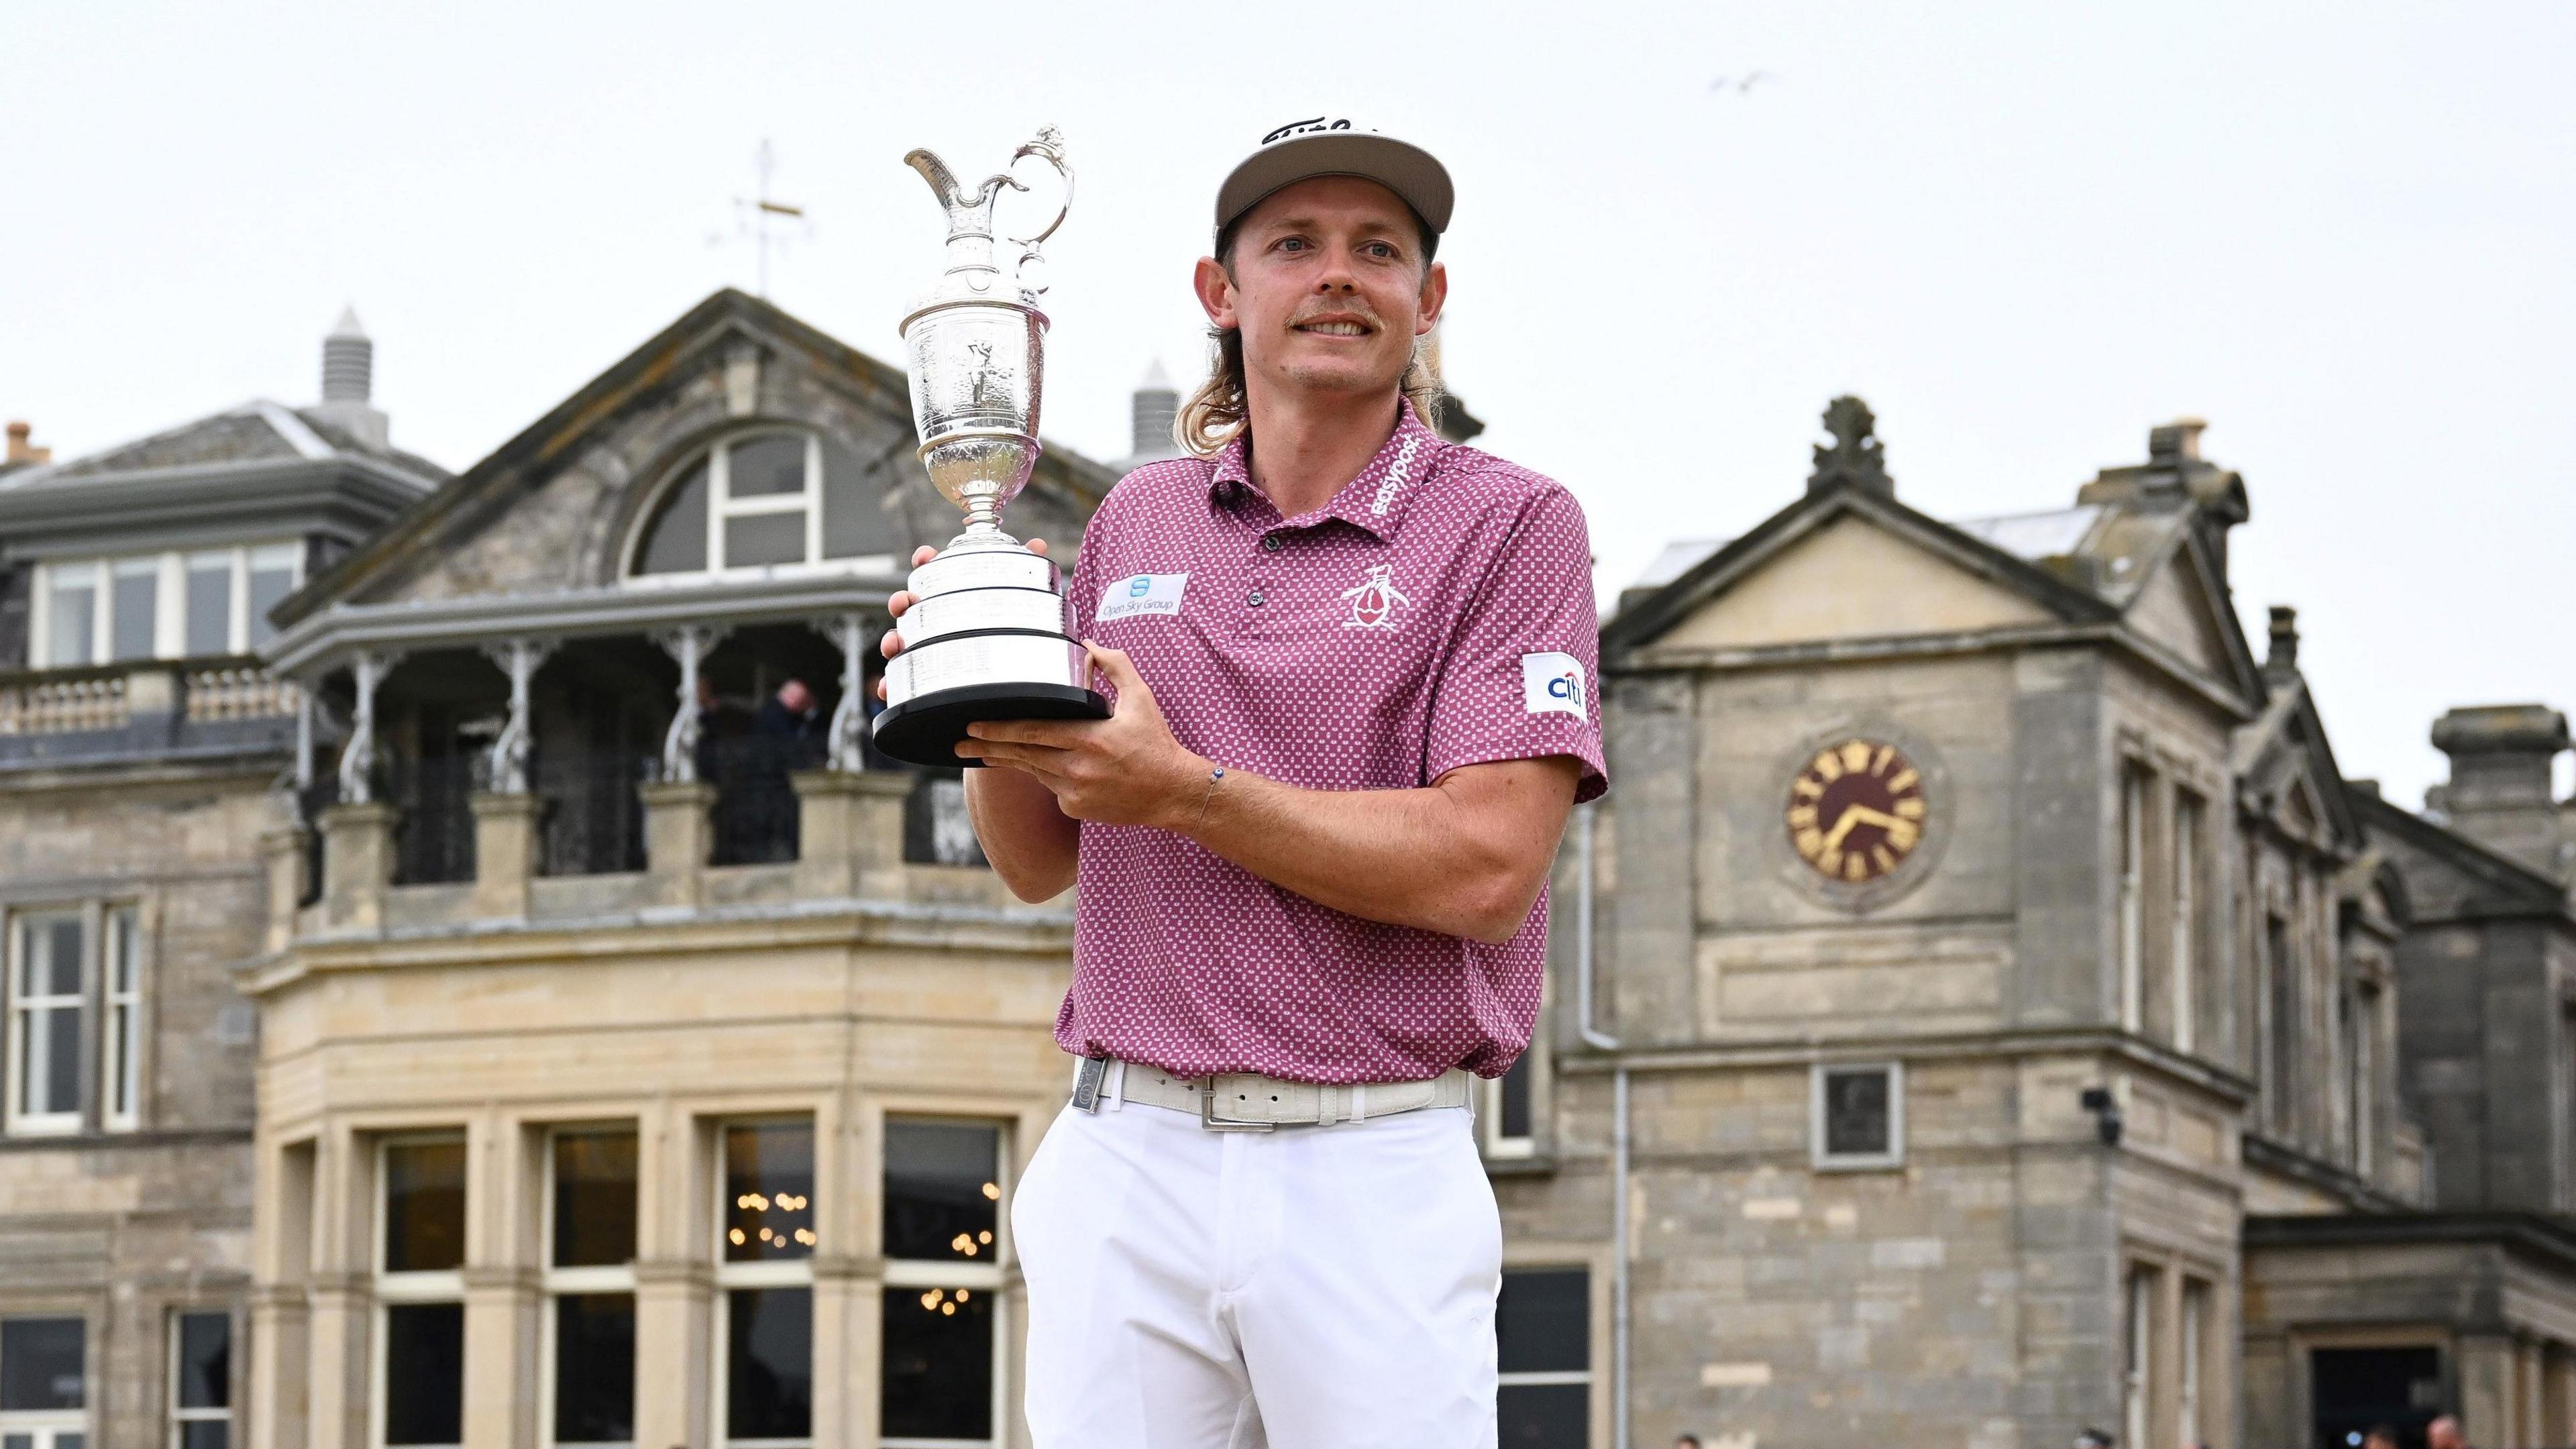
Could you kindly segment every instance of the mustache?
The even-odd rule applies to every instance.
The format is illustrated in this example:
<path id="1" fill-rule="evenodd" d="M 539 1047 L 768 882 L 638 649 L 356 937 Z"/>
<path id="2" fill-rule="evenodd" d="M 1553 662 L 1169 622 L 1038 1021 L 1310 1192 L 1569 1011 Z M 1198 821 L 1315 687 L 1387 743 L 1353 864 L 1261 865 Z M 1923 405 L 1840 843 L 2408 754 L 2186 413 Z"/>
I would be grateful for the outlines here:
<path id="1" fill-rule="evenodd" d="M 1321 302 L 1301 306 L 1289 319 L 1287 325 L 1293 327 L 1328 317 L 1357 318 L 1372 328 L 1382 332 L 1386 330 L 1385 322 L 1371 307 L 1355 299 L 1327 303 Z"/>

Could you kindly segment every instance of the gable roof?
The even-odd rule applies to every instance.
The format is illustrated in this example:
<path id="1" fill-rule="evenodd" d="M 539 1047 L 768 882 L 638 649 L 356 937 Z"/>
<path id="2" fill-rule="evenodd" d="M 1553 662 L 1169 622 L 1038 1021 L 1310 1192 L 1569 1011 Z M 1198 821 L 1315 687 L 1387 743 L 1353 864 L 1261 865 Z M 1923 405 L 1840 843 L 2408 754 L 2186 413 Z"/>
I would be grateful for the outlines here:
<path id="1" fill-rule="evenodd" d="M 278 605 L 271 617 L 282 627 L 403 567 L 418 554 L 486 522 L 580 451 L 591 436 L 632 409 L 648 406 L 701 371 L 721 364 L 725 342 L 744 338 L 803 361 L 814 375 L 890 415 L 910 419 L 910 393 L 904 371 L 851 347 L 764 300 L 728 287 L 706 298 L 448 483 L 363 546 L 320 573 Z M 1039 461 L 1031 489 L 1056 490 L 1077 500 L 1086 515 L 1116 480 L 1107 468 L 1051 442 Z"/>
<path id="2" fill-rule="evenodd" d="M 2359 818 L 2372 830 L 2383 830 L 2407 846 L 2459 875 L 2470 888 L 2466 893 L 2467 913 L 2476 916 L 2511 915 L 2558 916 L 2576 924 L 2576 906 L 2571 906 L 2567 888 L 2559 882 L 2440 823 L 2403 808 L 2366 789 L 2347 792 Z"/>
<path id="3" fill-rule="evenodd" d="M 2117 617 L 2099 598 L 1966 531 L 1926 515 L 1882 493 L 1847 483 L 1837 483 L 1806 493 L 1745 534 L 1710 551 L 1665 582 L 1624 604 L 1602 628 L 1604 659 L 1645 646 L 1785 550 L 1844 517 L 1858 517 L 1900 536 L 1968 573 L 2023 596 L 2048 613 L 2067 622 L 2110 622 Z M 1658 560 L 1666 567 L 1679 560 Z"/>
<path id="4" fill-rule="evenodd" d="M 2293 791 L 2308 800 L 2320 823 L 2336 843 L 2358 851 L 2367 841 L 2355 804 L 2356 794 L 2345 785 L 2312 695 L 2303 677 L 2291 669 L 2270 675 L 2271 694 L 2258 718 L 2239 729 L 2231 746 L 2231 773 L 2240 783 L 2240 789 L 2258 793 L 2269 805 L 2288 802 L 2284 792 Z"/>

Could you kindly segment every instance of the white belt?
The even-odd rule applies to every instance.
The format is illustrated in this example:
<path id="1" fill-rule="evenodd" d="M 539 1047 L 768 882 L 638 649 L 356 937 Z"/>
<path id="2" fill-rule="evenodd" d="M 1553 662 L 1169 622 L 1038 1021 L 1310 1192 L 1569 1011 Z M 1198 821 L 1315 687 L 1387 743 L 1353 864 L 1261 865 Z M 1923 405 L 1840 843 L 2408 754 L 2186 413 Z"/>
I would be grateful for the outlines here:
<path id="1" fill-rule="evenodd" d="M 1277 1127 L 1355 1122 L 1429 1108 L 1468 1106 L 1473 1077 L 1461 1068 L 1427 1080 L 1327 1086 L 1289 1081 L 1255 1073 L 1226 1073 L 1203 1078 L 1183 1078 L 1143 1064 L 1115 1063 L 1120 1079 L 1117 1095 L 1124 1101 L 1197 1114 L 1202 1126 L 1216 1131 L 1269 1131 Z M 1082 1076 L 1089 1063 L 1077 1063 L 1074 1106 L 1096 1111 L 1102 1084 L 1095 1076 L 1087 1100 Z"/>

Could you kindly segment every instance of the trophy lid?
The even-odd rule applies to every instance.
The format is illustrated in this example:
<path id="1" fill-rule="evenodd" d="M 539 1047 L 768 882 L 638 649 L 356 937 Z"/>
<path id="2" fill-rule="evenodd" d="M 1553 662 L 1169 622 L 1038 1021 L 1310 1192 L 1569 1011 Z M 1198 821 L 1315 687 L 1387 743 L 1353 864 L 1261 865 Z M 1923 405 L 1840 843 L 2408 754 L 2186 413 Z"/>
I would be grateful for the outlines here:
<path id="1" fill-rule="evenodd" d="M 1075 176 L 1064 158 L 1062 134 L 1050 124 L 1012 154 L 1011 163 L 1034 154 L 1049 163 L 1065 181 L 1064 196 L 1054 216 L 1034 234 L 1006 238 L 1023 249 L 1006 274 L 996 254 L 994 212 L 1002 190 L 1027 191 L 1031 189 L 1006 170 L 992 175 L 968 190 L 939 156 L 923 147 L 910 151 L 903 160 L 927 180 L 947 215 L 946 271 L 929 289 L 916 296 L 903 325 L 928 308 L 956 302 L 999 302 L 1033 308 L 1044 288 L 1027 286 L 1023 275 L 1029 263 L 1042 260 L 1039 247 L 1062 224 L 1071 204 Z"/>

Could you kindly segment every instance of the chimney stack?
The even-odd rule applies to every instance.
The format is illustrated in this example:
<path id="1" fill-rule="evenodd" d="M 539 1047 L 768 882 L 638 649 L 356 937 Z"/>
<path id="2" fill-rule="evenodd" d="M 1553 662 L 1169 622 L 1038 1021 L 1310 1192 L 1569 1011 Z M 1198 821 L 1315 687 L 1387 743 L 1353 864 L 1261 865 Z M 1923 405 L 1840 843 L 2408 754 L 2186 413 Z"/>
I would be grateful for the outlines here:
<path id="1" fill-rule="evenodd" d="M 1132 456 L 1125 461 L 1129 467 L 1178 456 L 1180 451 L 1174 435 L 1181 396 L 1158 360 L 1154 362 L 1132 395 L 1131 430 Z"/>
<path id="2" fill-rule="evenodd" d="M 0 468 L 13 468 L 50 462 L 52 450 L 31 445 L 32 425 L 25 420 L 11 420 L 6 425 L 6 458 L 0 458 Z"/>
<path id="3" fill-rule="evenodd" d="M 344 430 L 366 446 L 380 451 L 389 448 L 389 419 L 371 403 L 373 346 L 351 305 L 323 343 L 321 403 L 312 411 L 318 420 Z"/>
<path id="4" fill-rule="evenodd" d="M 2269 608 L 2269 648 L 2264 667 L 2267 674 L 2285 676 L 2296 672 L 2300 639 L 2296 623 L 2297 611 L 2293 606 L 2275 605 Z"/>
<path id="5" fill-rule="evenodd" d="M 2208 425 L 2203 418 L 2183 417 L 2163 425 L 2151 427 L 2149 442 L 2150 464 L 2170 467 L 2201 460 L 2200 437 Z"/>
<path id="6" fill-rule="evenodd" d="M 2451 758 L 2451 777 L 2441 793 L 2441 807 L 2455 830 L 2556 880 L 2567 879 L 2568 850 L 2560 810 L 2551 793 L 2554 757 L 2571 746 L 2568 725 L 2562 714 L 2541 704 L 2457 708 L 2448 712 L 2432 727 L 2431 741 Z"/>

